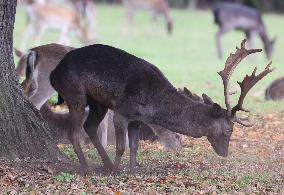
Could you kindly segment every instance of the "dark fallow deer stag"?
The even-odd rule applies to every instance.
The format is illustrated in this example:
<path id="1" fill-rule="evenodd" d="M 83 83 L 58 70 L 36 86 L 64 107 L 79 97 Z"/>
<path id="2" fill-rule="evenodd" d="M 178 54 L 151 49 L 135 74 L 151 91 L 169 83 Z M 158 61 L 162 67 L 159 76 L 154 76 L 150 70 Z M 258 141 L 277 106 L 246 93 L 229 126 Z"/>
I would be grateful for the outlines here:
<path id="1" fill-rule="evenodd" d="M 234 3 L 217 3 L 213 8 L 213 12 L 215 20 L 215 23 L 219 26 L 219 30 L 216 34 L 216 39 L 218 55 L 219 59 L 223 57 L 223 53 L 221 43 L 221 36 L 225 33 L 232 30 L 239 30 L 244 32 L 248 40 L 249 46 L 253 47 L 254 38 L 258 34 L 263 43 L 267 58 L 270 59 L 273 51 L 273 46 L 276 39 L 270 40 L 265 27 L 262 17 L 260 12 L 253 8 L 247 7 L 247 6 Z"/>
<path id="2" fill-rule="evenodd" d="M 68 141 L 69 128 L 68 113 L 54 113 L 46 102 L 56 93 L 49 81 L 49 76 L 51 72 L 57 65 L 64 56 L 64 55 L 75 48 L 53 43 L 53 44 L 42 45 L 31 49 L 25 54 L 19 50 L 15 49 L 15 53 L 19 58 L 17 69 L 17 73 L 19 77 L 25 76 L 26 77 L 22 84 L 25 93 L 30 101 L 40 112 L 50 127 L 51 133 L 56 140 L 60 143 Z M 168 150 L 178 150 L 181 146 L 181 140 L 180 135 L 165 129 L 153 129 L 148 126 L 144 125 L 141 127 L 143 130 L 140 135 L 140 139 L 158 139 L 164 146 Z M 109 111 L 104 120 L 100 124 L 98 135 L 102 145 L 105 148 L 109 144 L 115 144 L 115 136 L 113 124 L 113 115 L 112 111 Z M 78 134 L 79 140 L 88 140 L 88 137 L 83 129 Z M 85 112 L 85 116 L 89 115 L 87 109 Z M 190 90 L 184 89 L 185 94 Z"/>
<path id="3" fill-rule="evenodd" d="M 234 122 L 249 126 L 236 117 L 236 111 L 244 110 L 242 106 L 244 99 L 250 89 L 260 80 L 265 76 L 272 71 L 269 64 L 259 75 L 255 76 L 256 68 L 251 76 L 246 76 L 240 84 L 241 90 L 241 94 L 238 103 L 235 107 L 231 108 L 229 97 L 229 79 L 239 62 L 248 55 L 262 50 L 256 49 L 246 50 L 244 40 L 240 48 L 227 59 L 224 70 L 219 73 L 223 79 L 225 96 L 227 109 L 223 109 L 218 104 L 213 102 L 209 97 L 203 94 L 203 102 L 194 100 L 181 93 L 169 82 L 158 68 L 146 61 L 119 49 L 109 46 L 97 44 L 73 50 L 67 54 L 53 71 L 50 76 L 50 80 L 52 85 L 67 103 L 70 113 L 72 124 L 71 134 L 73 146 L 81 164 L 82 170 L 86 173 L 88 169 L 86 161 L 76 136 L 77 133 L 83 124 L 85 106 L 89 105 L 90 113 L 85 124 L 85 130 L 93 142 L 97 141 L 96 132 L 96 128 L 104 117 L 108 109 L 112 109 L 114 112 L 113 120 L 116 134 L 116 155 L 113 167 L 114 173 L 118 168 L 123 154 L 125 150 L 125 136 L 128 130 L 130 150 L 130 172 L 135 173 L 136 157 L 138 148 L 139 134 L 139 128 L 141 123 L 153 126 L 158 126 L 179 133 L 197 138 L 206 136 L 217 154 L 224 157 L 228 155 L 229 141 L 233 130 Z M 109 159 L 109 156 L 102 156 L 102 159 Z"/>

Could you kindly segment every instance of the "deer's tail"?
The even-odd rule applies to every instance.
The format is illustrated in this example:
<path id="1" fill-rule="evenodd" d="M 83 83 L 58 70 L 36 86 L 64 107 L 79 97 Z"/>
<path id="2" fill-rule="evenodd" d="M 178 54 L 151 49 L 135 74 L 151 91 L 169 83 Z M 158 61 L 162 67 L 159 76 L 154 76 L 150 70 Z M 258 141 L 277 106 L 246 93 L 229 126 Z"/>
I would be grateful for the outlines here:
<path id="1" fill-rule="evenodd" d="M 37 55 L 35 51 L 31 50 L 30 50 L 27 56 L 26 73 L 25 71 L 26 79 L 31 78 L 29 79 L 33 79 L 34 75 L 34 73 L 36 62 Z"/>

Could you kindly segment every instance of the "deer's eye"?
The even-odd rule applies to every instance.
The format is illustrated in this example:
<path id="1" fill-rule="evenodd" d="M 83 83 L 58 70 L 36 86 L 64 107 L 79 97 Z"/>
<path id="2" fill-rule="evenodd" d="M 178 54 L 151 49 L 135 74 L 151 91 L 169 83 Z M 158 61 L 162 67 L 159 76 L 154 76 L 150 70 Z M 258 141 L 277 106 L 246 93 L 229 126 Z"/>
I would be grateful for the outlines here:
<path id="1" fill-rule="evenodd" d="M 230 135 L 232 131 L 230 129 L 226 129 L 228 130 L 225 130 L 224 134 L 226 135 Z"/>

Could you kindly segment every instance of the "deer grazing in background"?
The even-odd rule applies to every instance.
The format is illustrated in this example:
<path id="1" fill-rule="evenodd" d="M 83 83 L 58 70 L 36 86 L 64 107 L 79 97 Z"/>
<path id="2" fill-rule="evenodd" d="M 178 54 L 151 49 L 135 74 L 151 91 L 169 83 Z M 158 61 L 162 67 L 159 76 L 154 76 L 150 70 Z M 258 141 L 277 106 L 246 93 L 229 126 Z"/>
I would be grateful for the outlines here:
<path id="1" fill-rule="evenodd" d="M 245 98 L 250 89 L 260 80 L 265 76 L 272 71 L 269 64 L 258 76 L 255 69 L 251 76 L 246 76 L 240 84 L 241 90 L 241 94 L 237 105 L 232 108 L 229 99 L 230 92 L 229 83 L 229 79 L 239 62 L 248 55 L 262 50 L 256 49 L 246 50 L 244 40 L 239 49 L 227 59 L 224 70 L 219 73 L 223 80 L 226 109 L 221 108 L 218 104 L 213 102 L 209 97 L 203 94 L 203 102 L 191 98 L 178 92 L 174 86 L 168 81 L 158 68 L 151 64 L 122 50 L 109 46 L 97 44 L 73 50 L 64 56 L 62 60 L 55 69 L 51 72 L 50 77 L 51 84 L 59 94 L 65 101 L 69 109 L 70 119 L 72 125 L 70 138 L 84 173 L 88 172 L 88 166 L 76 135 L 78 131 L 83 125 L 92 142 L 96 143 L 98 139 L 96 134 L 97 128 L 109 108 L 114 111 L 113 121 L 116 137 L 116 156 L 113 166 L 106 152 L 101 156 L 104 163 L 107 162 L 107 167 L 112 167 L 112 171 L 117 171 L 123 154 L 125 150 L 125 136 L 128 130 L 130 153 L 130 170 L 133 174 L 137 163 L 136 159 L 138 147 L 139 136 L 139 128 L 141 124 L 147 124 L 154 128 L 158 126 L 168 130 L 197 138 L 206 136 L 216 153 L 221 156 L 227 156 L 230 138 L 233 130 L 234 122 L 249 126 L 241 120 L 236 117 L 236 112 L 244 110 L 242 106 Z M 84 110 L 88 104 L 90 111 L 85 124 L 84 121 Z"/>
<path id="2" fill-rule="evenodd" d="M 273 81 L 267 88 L 265 92 L 265 99 L 268 100 L 282 100 L 283 102 L 284 98 L 284 77 L 280 77 L 282 78 L 279 78 Z"/>
<path id="3" fill-rule="evenodd" d="M 213 12 L 215 20 L 215 23 L 219 26 L 219 30 L 216 34 L 216 39 L 218 55 L 219 59 L 223 57 L 223 53 L 221 43 L 221 36 L 227 32 L 233 30 L 239 30 L 244 32 L 248 40 L 249 47 L 253 47 L 254 41 L 255 36 L 258 35 L 261 39 L 264 45 L 264 49 L 267 57 L 270 59 L 273 51 L 273 46 L 276 39 L 271 40 L 268 35 L 260 12 L 253 8 L 248 7 L 243 5 L 232 3 L 217 3 L 213 8 Z"/>
<path id="4" fill-rule="evenodd" d="M 96 19 L 94 5 L 92 2 L 88 7 L 89 10 L 86 19 L 87 22 L 83 21 L 80 15 L 76 10 L 72 8 L 67 6 L 54 3 L 33 3 L 25 5 L 25 10 L 27 14 L 27 20 L 28 24 L 25 30 L 23 40 L 21 44 L 21 49 L 25 49 L 28 38 L 31 37 L 34 39 L 35 45 L 39 44 L 42 36 L 46 30 L 51 29 L 56 29 L 60 31 L 60 35 L 57 43 L 63 43 L 67 44 L 70 42 L 68 36 L 71 31 L 76 34 L 84 45 L 88 45 L 94 40 L 95 36 L 95 21 Z"/>
<path id="5" fill-rule="evenodd" d="M 46 102 L 56 93 L 49 81 L 49 76 L 51 72 L 57 65 L 67 52 L 71 51 L 75 48 L 57 44 L 47 44 L 29 50 L 28 54 L 25 54 L 15 48 L 15 52 L 19 59 L 17 70 L 18 77 L 26 75 L 26 78 L 22 84 L 24 91 L 31 103 L 39 109 L 44 118 L 48 123 L 54 137 L 65 142 L 70 128 L 68 125 L 68 113 L 53 113 Z M 157 137 L 167 150 L 178 150 L 181 146 L 180 136 L 167 130 L 162 132 L 158 130 L 152 129 L 144 125 L 143 128 L 147 133 L 141 133 L 140 138 L 146 139 L 148 135 L 148 138 L 154 141 Z M 113 121 L 113 114 L 111 110 L 100 125 L 99 131 L 99 138 L 104 148 L 105 148 L 107 144 L 115 144 L 114 138 Z M 88 137 L 82 128 L 79 134 L 80 140 L 88 140 Z M 85 116 L 88 116 L 88 111 L 85 111 Z"/>
<path id="6" fill-rule="evenodd" d="M 16 49 L 15 50 L 16 55 L 19 57 L 19 60 L 16 71 L 18 76 L 21 77 L 26 76 L 26 79 L 22 83 L 23 88 L 26 95 L 30 102 L 39 110 L 43 117 L 48 123 L 50 127 L 53 137 L 57 139 L 66 143 L 67 139 L 67 133 L 70 129 L 68 119 L 68 113 L 56 113 L 52 112 L 46 102 L 54 95 L 57 93 L 50 84 L 49 79 L 49 73 L 53 70 L 63 57 L 67 53 L 75 48 L 62 45 L 58 44 L 48 44 L 31 49 L 26 55 L 20 51 Z M 104 131 L 107 127 L 107 119 L 100 124 L 99 133 L 99 137 L 101 142 L 105 148 L 107 144 L 107 132 Z M 83 129 L 81 129 L 79 135 L 80 140 L 87 140 L 87 136 Z M 86 110 L 85 117 L 88 113 Z"/>
<path id="7" fill-rule="evenodd" d="M 20 58 L 16 69 L 18 76 L 26 76 L 26 78 L 21 85 L 24 87 L 25 93 L 32 104 L 39 110 L 45 102 L 49 100 L 52 96 L 56 94 L 56 92 L 53 88 L 49 83 L 49 74 L 56 66 L 64 56 L 67 53 L 75 48 L 62 45 L 58 44 L 48 44 L 31 49 L 26 55 L 20 51 L 15 49 L 15 54 Z"/>
<path id="8" fill-rule="evenodd" d="M 138 10 L 146 10 L 152 12 L 154 16 L 153 17 L 155 18 L 160 15 L 161 16 L 165 19 L 166 23 L 167 30 L 168 34 L 171 34 L 173 29 L 173 23 L 172 19 L 170 15 L 170 8 L 168 2 L 165 0 L 122 0 L 124 6 L 126 10 L 126 15 L 128 23 L 132 23 L 134 15 L 137 11 Z"/>

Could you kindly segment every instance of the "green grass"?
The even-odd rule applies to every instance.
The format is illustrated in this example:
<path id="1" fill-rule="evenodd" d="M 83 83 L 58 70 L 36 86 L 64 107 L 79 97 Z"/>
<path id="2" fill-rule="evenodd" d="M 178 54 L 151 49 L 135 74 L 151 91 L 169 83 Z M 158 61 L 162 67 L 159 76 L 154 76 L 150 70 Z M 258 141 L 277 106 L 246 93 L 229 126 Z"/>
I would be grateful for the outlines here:
<path id="1" fill-rule="evenodd" d="M 210 11 L 179 10 L 173 10 L 174 29 L 172 37 L 166 34 L 163 20 L 153 21 L 148 13 L 138 13 L 135 18 L 133 25 L 129 27 L 128 33 L 123 33 L 123 28 L 125 23 L 124 16 L 124 10 L 119 6 L 97 5 L 97 43 L 107 44 L 118 47 L 147 60 L 159 67 L 166 76 L 175 86 L 180 87 L 186 86 L 198 94 L 206 93 L 219 103 L 223 104 L 223 85 L 217 72 L 223 68 L 225 59 L 219 61 L 216 54 L 215 41 L 215 33 L 218 27 L 214 25 L 212 15 Z M 264 102 L 263 94 L 266 87 L 276 78 L 283 76 L 284 66 L 284 34 L 283 15 L 269 14 L 265 14 L 264 19 L 270 36 L 277 36 L 277 40 L 273 57 L 273 67 L 277 68 L 272 74 L 257 84 L 250 93 L 246 101 L 246 107 L 255 112 L 281 110 L 283 107 L 283 103 L 277 102 Z M 232 79 L 232 88 L 238 89 L 236 81 L 241 80 L 246 73 L 250 73 L 257 64 L 261 70 L 268 62 L 264 54 L 258 54 L 252 58 L 245 60 L 242 64 L 235 72 Z M 225 35 L 222 41 L 225 52 L 225 56 L 234 51 L 244 37 L 242 33 L 236 32 L 232 32 Z M 14 44 L 17 48 L 20 45 L 25 24 L 25 14 L 22 8 L 18 8 L 14 36 Z M 59 34 L 55 31 L 49 31 L 42 39 L 42 44 L 47 43 L 56 42 Z M 78 39 L 72 35 L 72 46 L 80 47 Z M 257 39 L 256 48 L 262 48 L 261 41 Z M 29 47 L 34 46 L 32 39 L 29 43 Z"/>

